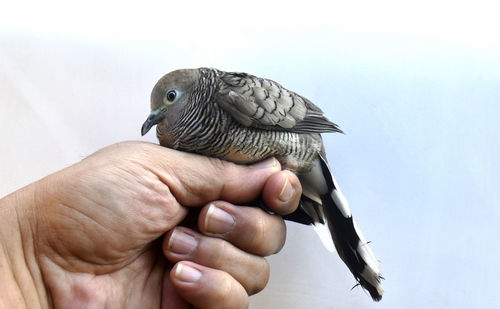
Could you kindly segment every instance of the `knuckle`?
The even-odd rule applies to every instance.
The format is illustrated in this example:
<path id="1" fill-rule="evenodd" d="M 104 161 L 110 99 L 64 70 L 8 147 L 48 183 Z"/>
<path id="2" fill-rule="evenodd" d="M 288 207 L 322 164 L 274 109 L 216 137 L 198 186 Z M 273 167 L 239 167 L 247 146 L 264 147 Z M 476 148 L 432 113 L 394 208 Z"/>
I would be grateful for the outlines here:
<path id="1" fill-rule="evenodd" d="M 249 248 L 255 253 L 263 256 L 277 253 L 283 248 L 286 238 L 286 225 L 283 219 L 277 215 L 269 215 L 268 214 L 261 216 L 256 216 L 253 221 L 250 235 L 251 235 L 249 242 Z"/>
<path id="2" fill-rule="evenodd" d="M 266 237 L 267 227 L 267 221 L 265 217 L 263 216 L 257 216 L 254 221 L 253 228 L 253 235 L 252 240 L 251 247 L 256 249 L 258 251 L 265 251 L 268 242 L 265 241 Z"/>
<path id="3" fill-rule="evenodd" d="M 224 278 L 222 281 L 222 285 L 220 288 L 220 292 L 219 296 L 223 303 L 230 300 L 232 295 L 233 295 L 232 291 L 232 287 L 233 281 L 229 275 L 222 277 Z"/>
<path id="4" fill-rule="evenodd" d="M 284 221 L 281 217 L 278 217 L 280 226 L 280 232 L 276 234 L 280 235 L 279 236 L 279 239 L 276 246 L 275 250 L 273 253 L 275 254 L 279 252 L 284 247 L 286 239 L 286 225 Z"/>
<path id="5" fill-rule="evenodd" d="M 270 276 L 270 266 L 267 260 L 263 258 L 262 257 L 262 261 L 260 267 L 259 265 L 258 275 L 256 276 L 256 280 L 254 281 L 252 285 L 246 288 L 248 295 L 253 295 L 258 293 L 263 290 L 266 286 L 269 280 Z"/>
<path id="6" fill-rule="evenodd" d="M 212 170 L 216 173 L 218 172 L 225 171 L 233 165 L 229 163 L 229 162 L 215 158 L 207 158 L 209 164 Z"/>
<path id="7" fill-rule="evenodd" d="M 228 242 L 224 240 L 212 238 L 213 239 L 206 239 L 210 242 L 209 246 L 212 248 L 206 252 L 209 262 L 211 267 L 219 269 L 223 267 L 226 261 L 226 257 L 232 249 L 232 245 Z"/>
<path id="8" fill-rule="evenodd" d="M 146 192 L 140 192 L 143 196 L 138 200 L 141 200 L 133 205 L 133 209 L 136 215 L 131 217 L 135 224 L 141 228 L 141 230 L 149 234 L 154 234 L 163 232 L 166 227 L 170 227 L 171 222 L 175 222 L 183 210 L 180 206 L 170 194 L 162 194 L 155 190 L 150 190 Z M 168 208 L 168 212 L 164 210 Z"/>
<path id="9" fill-rule="evenodd" d="M 222 304 L 229 304 L 234 303 L 233 298 L 236 296 L 233 289 L 234 279 L 227 274 L 223 276 L 219 286 L 217 290 L 217 296 L 218 300 L 217 303 Z"/>

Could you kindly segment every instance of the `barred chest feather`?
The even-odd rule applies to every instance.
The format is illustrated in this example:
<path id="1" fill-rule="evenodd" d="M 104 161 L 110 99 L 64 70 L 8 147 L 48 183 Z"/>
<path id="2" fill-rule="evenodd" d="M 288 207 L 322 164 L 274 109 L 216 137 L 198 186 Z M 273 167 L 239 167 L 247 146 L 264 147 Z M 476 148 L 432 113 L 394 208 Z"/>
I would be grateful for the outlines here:
<path id="1" fill-rule="evenodd" d="M 161 145 L 183 151 L 187 151 L 243 164 L 248 164 L 260 161 L 273 156 L 279 160 L 283 167 L 299 174 L 309 171 L 312 167 L 312 162 L 322 150 L 322 140 L 320 134 L 301 134 L 283 131 L 268 130 L 244 127 L 235 121 L 221 109 L 205 108 L 207 109 L 185 113 L 169 128 L 161 124 L 157 126 L 157 135 Z"/>

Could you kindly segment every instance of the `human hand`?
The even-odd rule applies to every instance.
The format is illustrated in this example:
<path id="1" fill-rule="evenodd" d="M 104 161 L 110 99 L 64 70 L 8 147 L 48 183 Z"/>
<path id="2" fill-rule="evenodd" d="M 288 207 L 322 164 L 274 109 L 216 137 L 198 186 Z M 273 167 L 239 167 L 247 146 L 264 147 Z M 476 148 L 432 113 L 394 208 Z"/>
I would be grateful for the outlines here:
<path id="1" fill-rule="evenodd" d="M 234 206 L 252 201 L 261 194 L 267 206 L 278 214 L 286 214 L 296 209 L 301 193 L 300 183 L 294 174 L 281 170 L 276 160 L 269 160 L 251 168 L 200 156 L 175 151 L 152 144 L 133 142 L 125 142 L 105 148 L 74 165 L 47 177 L 22 190 L 24 199 L 11 195 L 1 201 L 6 204 L 29 200 L 34 203 L 24 203 L 14 211 L 18 217 L 23 258 L 31 276 L 31 284 L 22 288 L 36 287 L 37 293 L 32 299 L 58 307 L 72 307 L 187 308 L 193 305 L 200 308 L 238 308 L 248 306 L 248 295 L 259 291 L 266 285 L 269 274 L 269 267 L 263 256 L 279 252 L 285 240 L 285 226 L 282 219 L 256 208 Z M 198 224 L 199 233 L 186 227 L 176 227 L 187 214 L 187 207 L 203 207 Z M 27 272 L 13 270 L 20 278 L 19 282 L 30 281 L 23 276 Z M 16 254 L 8 254 L 9 259 L 16 261 Z M 6 240 L 6 233 L 2 230 L 2 240 Z M 170 230 L 164 239 L 159 238 Z"/>

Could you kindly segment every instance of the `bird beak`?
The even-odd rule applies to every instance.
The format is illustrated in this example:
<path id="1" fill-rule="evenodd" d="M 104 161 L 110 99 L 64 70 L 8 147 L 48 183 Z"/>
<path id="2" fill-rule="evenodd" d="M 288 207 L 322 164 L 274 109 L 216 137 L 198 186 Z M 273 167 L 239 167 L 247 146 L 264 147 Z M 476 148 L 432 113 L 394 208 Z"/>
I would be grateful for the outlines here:
<path id="1" fill-rule="evenodd" d="M 141 135 L 144 136 L 151 128 L 153 126 L 159 123 L 162 119 L 164 115 L 164 109 L 160 108 L 152 111 L 142 126 L 141 131 Z"/>

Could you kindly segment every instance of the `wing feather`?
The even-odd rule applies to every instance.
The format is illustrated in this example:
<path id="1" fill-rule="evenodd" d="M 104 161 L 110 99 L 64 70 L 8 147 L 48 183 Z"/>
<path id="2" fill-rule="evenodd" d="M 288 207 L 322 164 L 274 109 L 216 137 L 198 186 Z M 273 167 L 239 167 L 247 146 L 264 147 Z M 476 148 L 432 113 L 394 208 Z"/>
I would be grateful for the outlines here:
<path id="1" fill-rule="evenodd" d="M 236 73 L 217 71 L 220 87 L 215 101 L 237 121 L 247 127 L 254 127 L 268 129 L 288 131 L 298 133 L 311 133 L 342 132 L 337 125 L 329 121 L 323 114 L 320 108 L 307 99 L 294 92 L 288 90 L 276 82 L 244 73 Z"/>

